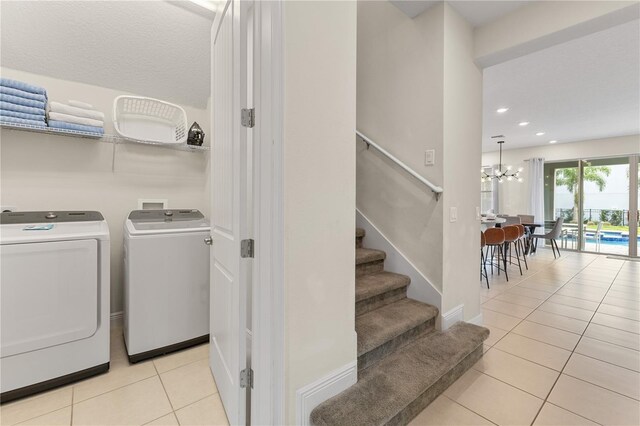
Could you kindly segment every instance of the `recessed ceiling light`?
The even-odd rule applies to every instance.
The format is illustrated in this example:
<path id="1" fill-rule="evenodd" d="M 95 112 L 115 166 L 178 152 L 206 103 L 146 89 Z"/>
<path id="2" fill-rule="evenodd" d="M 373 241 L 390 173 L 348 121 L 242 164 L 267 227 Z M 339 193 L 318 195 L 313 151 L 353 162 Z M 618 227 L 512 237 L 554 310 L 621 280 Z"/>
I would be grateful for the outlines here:
<path id="1" fill-rule="evenodd" d="M 524 122 L 520 122 L 519 125 L 520 126 L 526 126 L 530 123 L 527 121 L 522 121 Z"/>
<path id="2" fill-rule="evenodd" d="M 545 132 L 538 132 L 537 131 L 536 136 L 541 136 L 545 134 Z"/>
<path id="3" fill-rule="evenodd" d="M 557 143 L 557 140 L 550 140 L 549 143 L 552 144 Z"/>
<path id="4" fill-rule="evenodd" d="M 504 113 L 510 109 L 506 107 L 502 107 L 498 109 L 495 111 L 498 113 Z"/>

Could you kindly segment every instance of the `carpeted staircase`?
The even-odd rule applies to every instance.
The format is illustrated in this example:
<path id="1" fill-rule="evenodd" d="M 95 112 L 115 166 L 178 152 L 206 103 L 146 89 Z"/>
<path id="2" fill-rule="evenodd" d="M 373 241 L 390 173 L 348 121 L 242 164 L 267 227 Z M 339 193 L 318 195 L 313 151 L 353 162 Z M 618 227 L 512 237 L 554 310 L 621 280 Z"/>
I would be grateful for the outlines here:
<path id="1" fill-rule="evenodd" d="M 489 329 L 462 322 L 457 323 L 444 332 L 434 330 L 438 308 L 406 297 L 410 277 L 384 271 L 385 251 L 363 248 L 364 230 L 356 229 L 356 322 L 358 362 L 358 382 L 343 392 L 319 405 L 312 411 L 310 420 L 313 425 L 400 425 L 408 423 L 480 358 L 483 352 L 483 341 L 489 336 Z"/>

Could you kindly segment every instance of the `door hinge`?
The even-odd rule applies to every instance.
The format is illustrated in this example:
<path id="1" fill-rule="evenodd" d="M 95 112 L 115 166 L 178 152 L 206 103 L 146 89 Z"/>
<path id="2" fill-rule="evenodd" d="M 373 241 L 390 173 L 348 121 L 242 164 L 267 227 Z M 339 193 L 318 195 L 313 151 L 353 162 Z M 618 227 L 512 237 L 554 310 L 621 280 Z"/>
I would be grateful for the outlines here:
<path id="1" fill-rule="evenodd" d="M 242 126 L 249 128 L 253 128 L 255 124 L 255 111 L 254 107 L 249 109 L 245 108 L 241 110 L 241 122 Z"/>
<path id="2" fill-rule="evenodd" d="M 253 370 L 251 369 L 243 369 L 240 373 L 240 387 L 242 388 L 246 388 L 248 387 L 253 388 Z"/>
<path id="3" fill-rule="evenodd" d="M 253 258 L 254 256 L 254 248 L 255 244 L 253 239 L 243 239 L 245 240 L 241 240 L 241 257 L 244 258 Z"/>

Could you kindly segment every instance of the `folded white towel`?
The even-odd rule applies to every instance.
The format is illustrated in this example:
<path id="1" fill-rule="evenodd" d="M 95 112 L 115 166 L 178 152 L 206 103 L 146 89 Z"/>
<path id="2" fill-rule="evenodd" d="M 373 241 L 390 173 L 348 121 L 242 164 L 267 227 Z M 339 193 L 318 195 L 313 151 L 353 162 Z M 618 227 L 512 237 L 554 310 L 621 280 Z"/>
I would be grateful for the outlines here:
<path id="1" fill-rule="evenodd" d="M 104 127 L 104 122 L 101 120 L 97 120 L 84 117 L 80 117 L 73 115 L 58 113 L 51 111 L 47 114 L 50 120 L 59 121 L 70 123 L 96 127 Z"/>
<path id="2" fill-rule="evenodd" d="M 49 111 L 80 117 L 84 117 L 96 120 L 104 121 L 104 113 L 98 111 L 85 109 L 63 104 L 58 102 L 50 101 L 47 105 Z"/>
<path id="3" fill-rule="evenodd" d="M 90 104 L 83 102 L 75 100 L 68 100 L 68 105 L 79 108 L 90 110 L 94 110 L 94 107 Z"/>

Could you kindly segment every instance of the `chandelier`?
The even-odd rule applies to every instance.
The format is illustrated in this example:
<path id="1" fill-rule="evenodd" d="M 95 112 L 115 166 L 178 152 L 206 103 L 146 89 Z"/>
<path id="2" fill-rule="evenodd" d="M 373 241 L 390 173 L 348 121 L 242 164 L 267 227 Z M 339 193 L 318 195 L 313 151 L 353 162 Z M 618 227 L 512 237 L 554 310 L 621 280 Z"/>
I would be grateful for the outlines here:
<path id="1" fill-rule="evenodd" d="M 499 145 L 499 159 L 500 157 L 498 168 L 493 170 L 493 173 L 486 173 L 485 168 L 481 169 L 481 182 L 489 182 L 493 179 L 496 179 L 499 183 L 503 183 L 504 180 L 511 181 L 516 180 L 519 182 L 523 182 L 523 178 L 519 177 L 519 173 L 523 171 L 522 166 L 515 171 L 512 170 L 512 166 L 506 166 L 505 170 L 503 170 L 502 159 L 502 145 L 506 142 L 503 140 L 496 141 Z M 504 135 L 498 135 L 496 136 L 492 136 L 492 138 L 504 138 Z"/>

